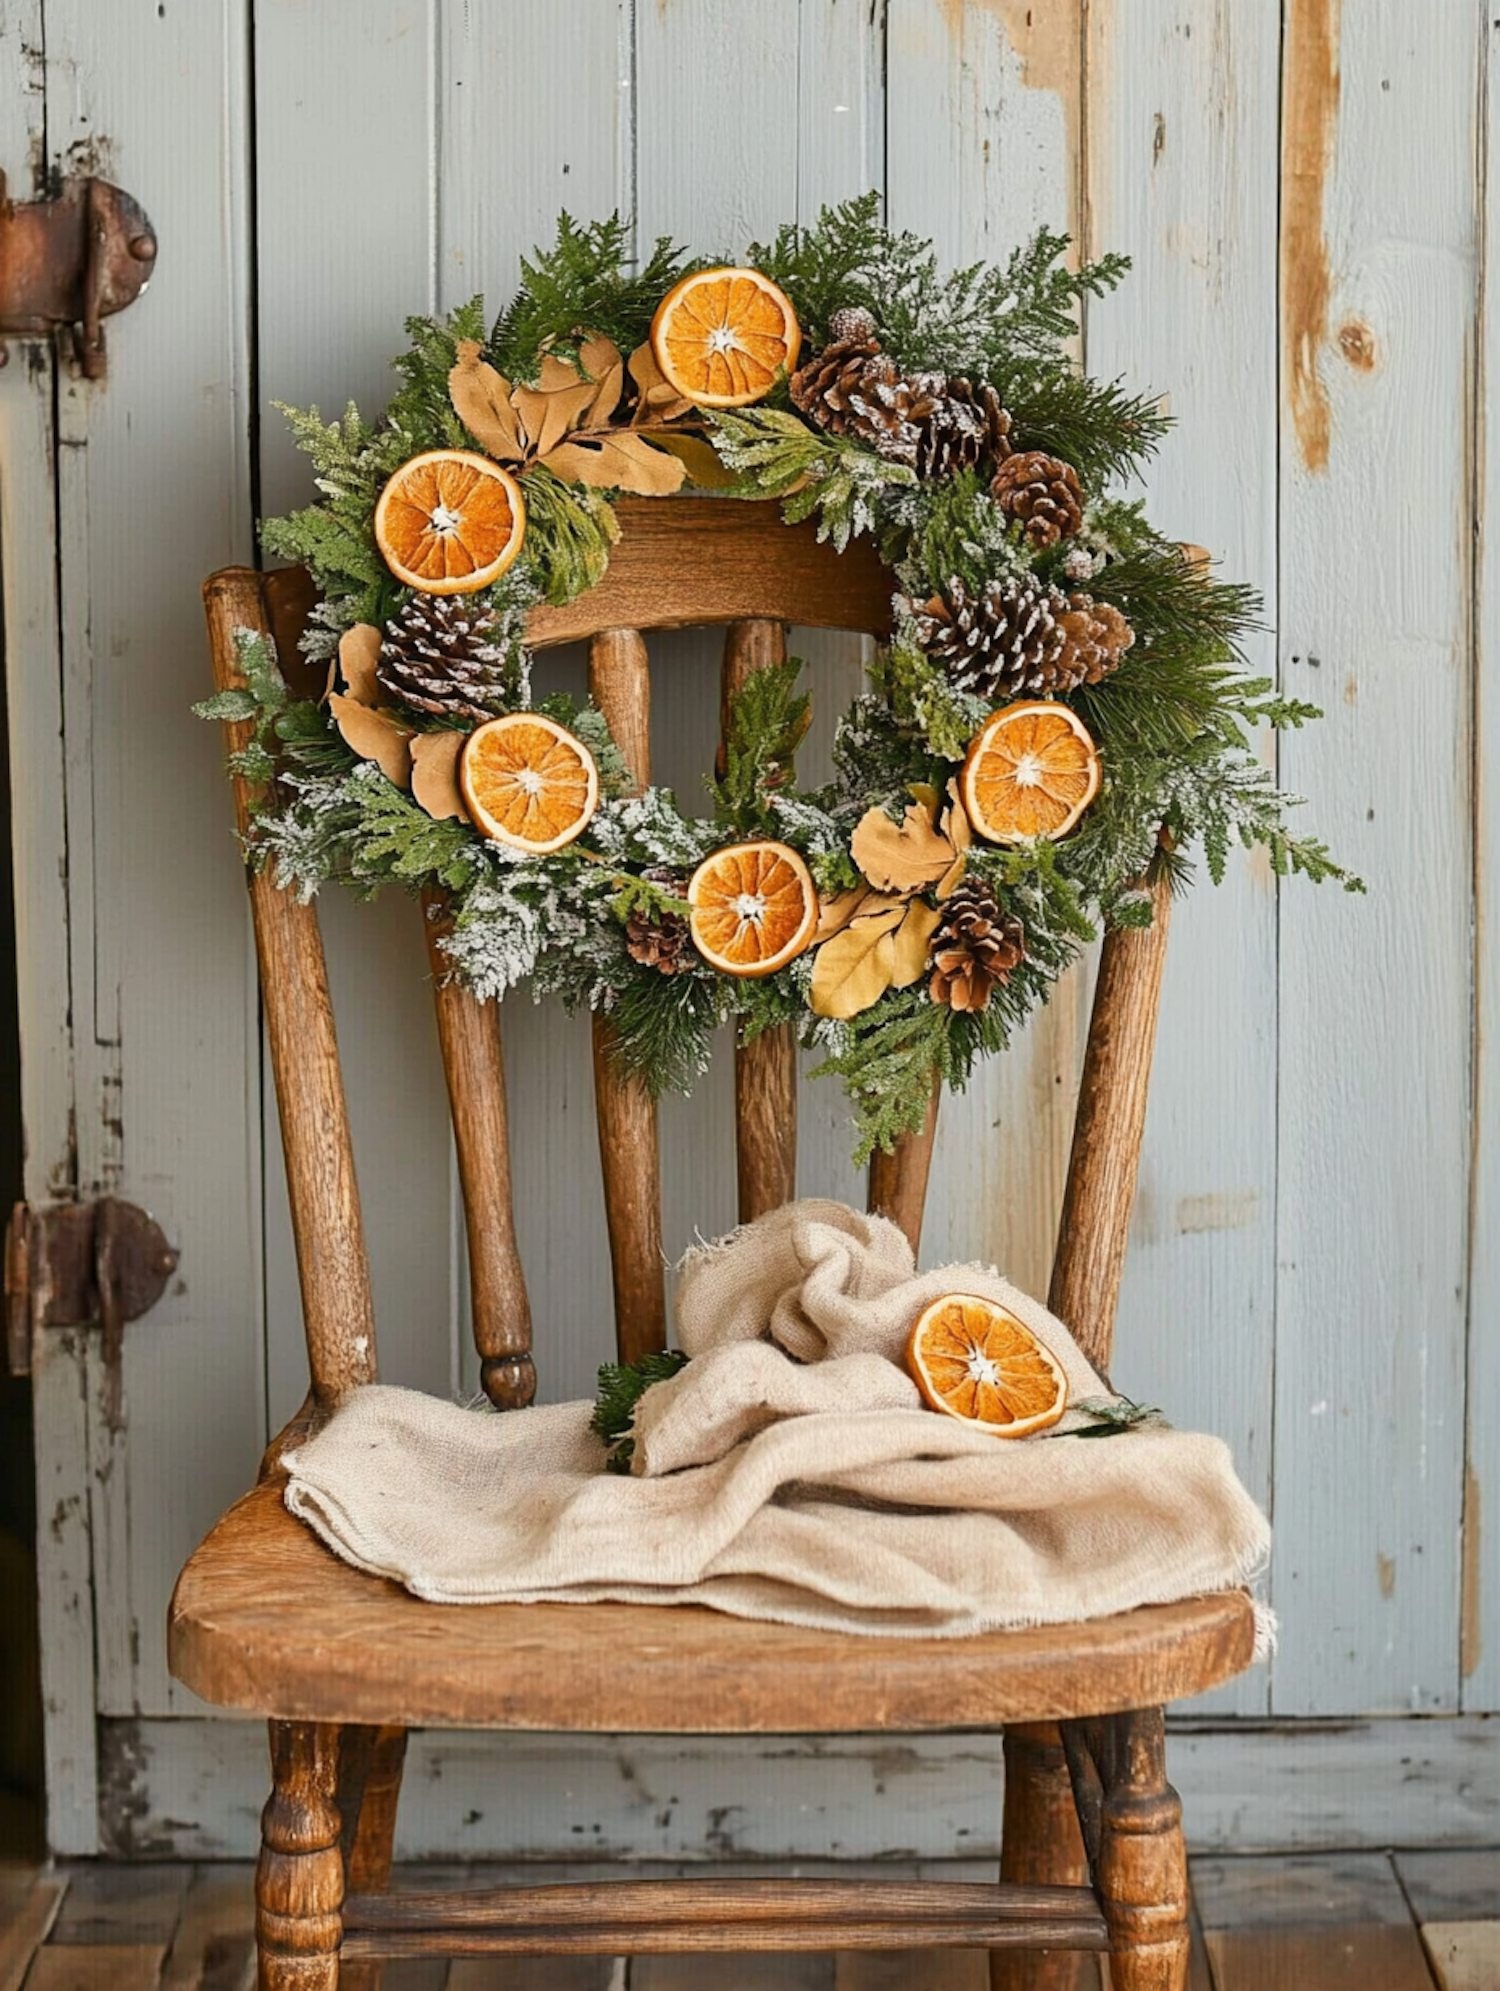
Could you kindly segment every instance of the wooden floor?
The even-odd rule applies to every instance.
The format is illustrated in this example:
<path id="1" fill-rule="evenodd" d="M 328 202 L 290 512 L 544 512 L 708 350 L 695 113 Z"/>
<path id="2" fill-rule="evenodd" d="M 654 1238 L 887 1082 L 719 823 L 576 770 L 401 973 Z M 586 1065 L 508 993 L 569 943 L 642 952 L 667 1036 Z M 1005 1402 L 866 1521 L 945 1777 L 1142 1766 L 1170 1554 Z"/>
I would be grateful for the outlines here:
<path id="1" fill-rule="evenodd" d="M 1192 1991 L 1500 1991 L 1500 1848 L 1460 1851 L 1197 1860 L 1192 1867 L 1196 1921 Z M 241 1865 L 67 1866 L 51 1868 L 0 1864 L 0 1991 L 254 1991 L 250 1868 Z M 875 1955 L 533 1960 L 484 1959 L 387 1965 L 384 1991 L 718 1991 L 984 1991 L 988 1975 L 981 1952 L 911 1952 Z M 477 1887 L 515 1877 L 515 1870 L 473 1867 L 463 1877 Z M 438 1870 L 412 1867 L 396 1883 L 431 1885 Z M 528 1879 L 561 1878 L 557 1870 L 532 1869 Z M 978 1872 L 943 1869 L 958 1878 L 982 1878 Z M 571 1867 L 568 1878 L 605 1871 Z M 1094 1991 L 1095 1977 L 1086 1975 L 1079 1991 Z"/>

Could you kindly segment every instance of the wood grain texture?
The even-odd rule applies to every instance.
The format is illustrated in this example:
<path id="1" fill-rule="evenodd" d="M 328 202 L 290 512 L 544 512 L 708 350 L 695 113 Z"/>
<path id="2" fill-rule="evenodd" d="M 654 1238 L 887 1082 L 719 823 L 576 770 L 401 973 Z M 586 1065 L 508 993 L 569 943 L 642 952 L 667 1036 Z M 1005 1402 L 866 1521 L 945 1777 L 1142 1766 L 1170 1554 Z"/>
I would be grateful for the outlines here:
<path id="1" fill-rule="evenodd" d="M 196 1870 L 162 1970 L 160 1991 L 240 1991 L 253 1971 L 254 1907 L 253 1871 L 246 1867 L 219 1865 Z"/>
<path id="2" fill-rule="evenodd" d="M 1189 1961 L 1188 1876 L 1180 1799 L 1166 1778 L 1164 1720 L 1160 1708 L 1117 1714 L 1097 1724 L 1103 1744 L 1099 1759 L 1102 1793 L 1099 1852 L 1093 1877 L 1110 1936 L 1110 1966 L 1113 1991 L 1185 1991 Z"/>
<path id="3" fill-rule="evenodd" d="M 1043 1720 L 1192 1693 L 1248 1662 L 1254 1635 L 1249 1600 L 1241 1591 L 1084 1623 L 955 1640 L 832 1638 L 779 1625 L 742 1622 L 695 1607 L 649 1610 L 620 1606 L 432 1606 L 336 1561 L 282 1505 L 280 1485 L 267 1481 L 234 1507 L 190 1561 L 173 1596 L 170 1637 L 173 1670 L 203 1698 L 247 1712 L 290 1711 L 302 1719 L 444 1726 L 755 1732 L 980 1726 L 1011 1720 Z"/>
<path id="4" fill-rule="evenodd" d="M 1500 1979 L 1500 1921 L 1424 1924 L 1420 1932 L 1422 1944 L 1440 1991 L 1490 1991 Z"/>
<path id="5" fill-rule="evenodd" d="M 1001 1880 L 1012 1884 L 1086 1887 L 1089 1875 L 1069 1773 L 1057 1726 L 1011 1724 L 1004 1736 L 1004 1800 L 1000 1870 Z M 1082 1991 L 1086 1983 L 1083 1961 L 1070 1952 L 1055 1952 L 1026 1957 L 995 1952 L 989 1965 L 989 1991 Z"/>
<path id="6" fill-rule="evenodd" d="M 1152 925 L 1146 929 L 1114 928 L 1107 932 L 1101 954 L 1075 1124 L 1072 1153 L 1049 1294 L 1048 1307 L 1068 1324 L 1089 1359 L 1107 1371 L 1135 1191 L 1171 910 L 1170 884 L 1165 879 L 1151 887 Z"/>
<path id="7" fill-rule="evenodd" d="M 662 1243 L 661 1174 L 656 1104 L 640 1079 L 620 1069 L 614 1053 L 614 1032 L 607 1016 L 592 1018 L 596 1115 L 614 1293 L 616 1346 L 621 1360 L 628 1362 L 666 1346 L 665 1260 Z M 589 646 L 588 693 L 605 718 L 631 775 L 631 792 L 639 793 L 651 784 L 651 684 L 647 648 L 637 629 L 612 627 L 594 634 Z"/>
<path id="8" fill-rule="evenodd" d="M 739 1223 L 748 1222 L 795 1198 L 797 1149 L 797 1067 L 795 1038 L 790 1024 L 782 1024 L 735 1048 L 735 1133 Z M 786 623 L 768 618 L 732 621 L 726 634 L 720 676 L 720 736 L 716 763 L 721 776 L 725 769 L 731 708 L 753 673 L 786 661 Z"/>
<path id="9" fill-rule="evenodd" d="M 906 1235 L 914 1256 L 918 1256 L 942 1093 L 936 1088 L 930 1100 L 924 1125 L 917 1132 L 900 1135 L 892 1151 L 877 1150 L 869 1163 L 867 1205 L 871 1212 L 889 1217 Z"/>
<path id="10" fill-rule="evenodd" d="M 483 1390 L 498 1410 L 522 1407 L 534 1398 L 536 1386 L 530 1305 L 516 1235 L 513 1207 L 511 1145 L 499 1004 L 481 1001 L 453 976 L 452 965 L 440 944 L 452 918 L 438 894 L 423 894 L 424 925 L 442 1060 L 453 1127 L 467 1234 L 472 1328 Z"/>
<path id="11" fill-rule="evenodd" d="M 108 1944 L 95 1947 L 81 1947 L 49 1945 L 38 1951 L 26 1979 L 27 1991 L 156 1991 L 163 1962 L 163 1947 L 159 1944 Z"/>
<path id="12" fill-rule="evenodd" d="M 1283 739 L 1279 772 L 1290 791 L 1315 797 L 1316 828 L 1366 880 L 1367 898 L 1289 887 L 1281 893 L 1275 1558 L 1271 1594 L 1285 1628 L 1273 1675 L 1273 1710 L 1419 1712 L 1456 1707 L 1470 1132 L 1470 985 L 1458 964 L 1472 960 L 1471 597 L 1473 329 L 1478 263 L 1475 127 L 1481 43 L 1472 15 L 1435 13 L 1419 37 L 1393 15 L 1345 7 L 1337 23 L 1338 105 L 1317 99 L 1330 124 L 1320 237 L 1329 272 L 1328 337 L 1312 361 L 1330 409 L 1327 468 L 1308 466 L 1292 407 L 1282 413 L 1280 649 L 1284 690 L 1325 708 L 1322 722 Z M 1419 458 L 1399 505 L 1371 504 L 1395 471 Z M 1292 13 L 1334 17 L 1325 0 L 1300 0 Z M 1393 973 L 1410 948 L 1420 981 Z M 1420 143 L 1420 175 L 1404 162 Z M 1298 40 L 1289 14 L 1288 61 Z"/>
<path id="13" fill-rule="evenodd" d="M 335 1032 L 316 910 L 277 888 L 273 874 L 248 873 L 268 1037 L 277 1090 L 290 1207 L 296 1244 L 309 1369 L 317 1398 L 327 1406 L 376 1374 L 373 1306 Z M 204 586 L 216 685 L 225 690 L 243 682 L 234 646 L 234 629 L 266 630 L 257 575 L 242 569 L 222 571 Z M 234 785 L 236 817 L 243 835 L 254 791 L 237 776 Z M 232 751 L 249 732 L 248 721 L 225 726 Z"/>
<path id="14" fill-rule="evenodd" d="M 1355 1991 L 1376 1983 L 1386 1991 L 1432 1991 L 1421 1946 L 1388 1858 L 1381 1855 L 1332 1855 L 1294 1860 L 1253 1859 L 1194 1863 L 1193 1886 L 1218 1991 L 1249 1991 L 1256 1986 L 1306 1985 L 1310 1991 Z"/>
<path id="15" fill-rule="evenodd" d="M 0 1920 L 0 1991 L 21 1991 L 35 1952 L 44 1943 L 58 1913 L 68 1885 L 61 1877 L 25 1871 L 14 1873 L 0 1869 L 0 1906 L 5 1911 Z"/>
<path id="16" fill-rule="evenodd" d="M 1223 577 L 1249 581 L 1268 602 L 1267 625 L 1247 636 L 1246 661 L 1254 675 L 1276 675 L 1278 272 L 1280 12 L 1200 0 L 1121 0 L 1088 10 L 1087 253 L 1127 252 L 1133 271 L 1117 291 L 1088 305 L 1085 356 L 1090 372 L 1150 394 L 1168 382 L 1174 426 L 1144 472 L 1149 514 L 1166 534 L 1208 546 Z M 1174 912 L 1140 1173 L 1116 1331 L 1113 1376 L 1129 1395 L 1166 1406 L 1181 1427 L 1215 1431 L 1231 1444 L 1239 1477 L 1263 1507 L 1271 1505 L 1276 1254 L 1277 881 L 1259 856 L 1235 849 L 1220 887 L 1202 873 Z M 1265 1713 L 1271 1672 L 1265 1666 L 1218 1690 L 1202 1713 Z"/>
<path id="17" fill-rule="evenodd" d="M 255 1879 L 257 1953 L 261 1991 L 338 1991 L 344 1868 L 339 1846 L 341 1823 L 336 1803 L 340 1735 L 335 1728 L 318 1724 L 272 1720 L 269 1725 L 274 1788 L 261 1817 L 262 1844 Z"/>

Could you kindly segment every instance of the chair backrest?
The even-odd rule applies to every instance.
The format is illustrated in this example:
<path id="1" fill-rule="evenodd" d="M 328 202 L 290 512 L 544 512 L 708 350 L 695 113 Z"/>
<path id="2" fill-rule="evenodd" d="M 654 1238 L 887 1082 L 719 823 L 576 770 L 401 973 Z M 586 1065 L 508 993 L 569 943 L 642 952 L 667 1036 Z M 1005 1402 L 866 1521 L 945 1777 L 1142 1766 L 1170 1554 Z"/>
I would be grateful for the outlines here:
<path id="1" fill-rule="evenodd" d="M 650 782 L 650 675 L 644 632 L 692 625 L 727 624 L 721 679 L 723 710 L 752 672 L 784 658 L 787 623 L 882 634 L 888 625 L 892 579 L 863 541 L 839 556 L 807 527 L 784 526 L 775 506 L 722 500 L 621 501 L 621 535 L 602 584 L 567 605 L 533 610 L 526 635 L 534 649 L 587 640 L 590 688 L 639 787 Z M 376 1375 L 374 1319 L 350 1136 L 316 907 L 279 890 L 271 872 L 249 878 L 268 1039 L 279 1107 L 314 1400 L 325 1407 Z M 1049 1301 L 1098 1363 L 1107 1363 L 1143 1129 L 1170 900 L 1160 885 L 1151 929 L 1113 929 L 1104 940 Z M 501 1409 L 529 1403 L 535 1388 L 530 1311 L 514 1226 L 500 1013 L 446 976 L 441 903 L 429 901 L 427 926 L 441 1051 L 448 1083 L 470 1255 L 474 1336 L 486 1394 Z M 625 1361 L 664 1345 L 666 1327 L 656 1112 L 648 1094 L 611 1062 L 608 1020 L 595 1019 L 596 1099 L 619 1348 Z M 740 1221 L 747 1221 L 795 1195 L 795 1043 L 786 1025 L 736 1051 L 736 1132 Z M 273 638 L 286 673 L 297 686 L 297 637 L 313 597 L 306 574 L 227 569 L 209 578 L 204 592 L 216 684 L 222 689 L 241 684 L 234 630 L 245 627 Z M 869 1200 L 918 1242 L 936 1122 L 936 1096 L 923 1129 L 871 1164 Z M 234 806 L 243 833 L 258 791 L 237 777 Z M 243 745 L 247 723 L 227 725 L 231 749 Z"/>

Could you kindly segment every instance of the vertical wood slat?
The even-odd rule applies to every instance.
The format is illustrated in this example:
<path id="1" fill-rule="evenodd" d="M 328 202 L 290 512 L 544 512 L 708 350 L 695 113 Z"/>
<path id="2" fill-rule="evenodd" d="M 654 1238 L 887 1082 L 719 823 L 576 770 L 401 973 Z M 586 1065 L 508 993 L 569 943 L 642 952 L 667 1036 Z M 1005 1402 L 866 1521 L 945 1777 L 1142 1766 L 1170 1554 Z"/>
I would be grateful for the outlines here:
<path id="1" fill-rule="evenodd" d="M 614 1290 L 617 1346 L 622 1362 L 665 1347 L 666 1325 L 659 1141 L 656 1106 L 640 1079 L 622 1074 L 613 1060 L 613 1030 L 607 1016 L 594 1015 L 593 1056 L 598 1132 Z M 603 715 L 631 773 L 635 793 L 645 788 L 651 779 L 649 662 L 645 643 L 638 630 L 619 629 L 600 632 L 589 642 L 589 694 Z"/>
<path id="2" fill-rule="evenodd" d="M 1075 1121 L 1072 1150 L 1048 1301 L 1049 1309 L 1068 1325 L 1086 1356 L 1099 1367 L 1108 1367 L 1137 1176 L 1171 912 L 1171 882 L 1165 876 L 1151 884 L 1152 924 L 1146 928 L 1111 927 L 1104 939 Z"/>
<path id="3" fill-rule="evenodd" d="M 532 1402 L 536 1387 L 530 1307 L 514 1222 L 508 1111 L 498 1002 L 482 1002 L 452 976 L 452 964 L 439 944 L 450 923 L 440 893 L 423 895 L 424 923 L 442 1059 L 452 1119 L 468 1241 L 473 1335 L 484 1392 L 498 1410 L 518 1408 Z"/>
<path id="4" fill-rule="evenodd" d="M 747 1223 L 796 1197 L 796 1046 L 791 1024 L 782 1024 L 735 1048 L 735 1115 L 739 1222 Z M 723 773 L 732 703 L 754 672 L 786 661 L 786 626 L 775 620 L 749 619 L 730 623 L 726 633 L 721 674 L 719 770 Z"/>
<path id="5" fill-rule="evenodd" d="M 890 1153 L 878 1149 L 869 1162 L 868 1209 L 891 1219 L 905 1233 L 915 1258 L 919 1252 L 920 1238 L 933 1156 L 941 1087 L 934 1086 L 922 1129 L 901 1135 Z"/>
<path id="6" fill-rule="evenodd" d="M 375 1326 L 361 1211 L 320 932 L 315 908 L 280 890 L 270 870 L 247 873 L 269 1044 L 277 1094 L 313 1393 L 320 1404 L 330 1408 L 353 1387 L 376 1379 Z M 259 575 L 248 569 L 225 569 L 210 578 L 203 590 L 216 684 L 220 690 L 242 687 L 233 632 L 242 627 L 270 636 Z M 244 835 L 258 790 L 238 775 L 233 783 L 237 825 Z M 248 742 L 250 722 L 230 722 L 224 728 L 231 752 Z"/>

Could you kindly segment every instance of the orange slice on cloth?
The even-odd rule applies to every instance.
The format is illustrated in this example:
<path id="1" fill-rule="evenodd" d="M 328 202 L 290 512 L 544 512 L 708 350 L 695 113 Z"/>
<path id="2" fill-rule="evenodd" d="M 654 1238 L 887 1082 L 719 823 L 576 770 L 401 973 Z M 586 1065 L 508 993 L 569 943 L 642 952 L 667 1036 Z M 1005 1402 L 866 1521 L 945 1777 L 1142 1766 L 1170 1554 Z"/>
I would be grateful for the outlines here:
<path id="1" fill-rule="evenodd" d="M 391 573 L 405 585 L 435 594 L 465 594 L 484 588 L 505 572 L 520 552 L 525 530 L 525 507 L 519 483 L 508 471 L 476 452 L 444 449 L 421 453 L 396 470 L 383 488 L 374 513 L 373 529 L 379 550 Z"/>
<path id="2" fill-rule="evenodd" d="M 651 349 L 663 378 L 680 394 L 707 408 L 735 408 L 753 403 L 769 392 L 779 368 L 793 369 L 800 347 L 801 333 L 791 302 L 778 286 L 753 268 L 717 268 L 688 275 L 670 290 L 659 305 L 650 330 Z"/>
<path id="3" fill-rule="evenodd" d="M 1011 1312 L 988 1298 L 961 1293 L 939 1296 L 918 1317 L 908 1344 L 907 1365 L 928 1405 L 936 1410 L 1004 1437 L 1021 1437 L 1057 1423 L 1066 1408 L 1068 1379 L 1050 1350 Z"/>
<path id="4" fill-rule="evenodd" d="M 687 886 L 691 936 L 702 957 L 723 973 L 747 979 L 771 974 L 803 952 L 813 939 L 818 921 L 818 896 L 808 868 L 797 852 L 779 841 L 767 840 L 731 845 L 713 853 L 698 866 Z"/>
<path id="5" fill-rule="evenodd" d="M 519 711 L 482 723 L 468 738 L 459 765 L 459 785 L 469 817 L 484 836 L 519 850 L 541 855 L 562 848 L 580 835 L 596 811 L 599 798 L 599 771 L 591 753 L 571 732 L 543 714 Z"/>
<path id="6" fill-rule="evenodd" d="M 1099 790 L 1101 775 L 1099 755 L 1086 728 L 1070 707 L 1051 701 L 1022 701 L 1006 706 L 991 716 L 971 743 L 960 777 L 960 796 L 974 830 L 991 842 L 1008 843 L 1063 836 L 1074 827 Z"/>

